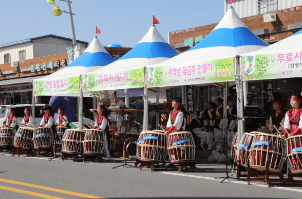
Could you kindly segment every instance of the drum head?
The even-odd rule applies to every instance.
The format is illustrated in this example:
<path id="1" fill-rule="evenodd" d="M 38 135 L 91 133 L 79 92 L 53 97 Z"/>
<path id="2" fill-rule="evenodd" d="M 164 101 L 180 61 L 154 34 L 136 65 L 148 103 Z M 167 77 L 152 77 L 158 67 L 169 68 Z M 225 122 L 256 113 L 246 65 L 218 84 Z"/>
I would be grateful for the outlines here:
<path id="1" fill-rule="evenodd" d="M 136 143 L 130 142 L 132 143 L 129 143 L 126 147 L 126 152 L 127 152 L 129 156 L 135 156 L 136 155 L 136 151 L 137 147 Z"/>

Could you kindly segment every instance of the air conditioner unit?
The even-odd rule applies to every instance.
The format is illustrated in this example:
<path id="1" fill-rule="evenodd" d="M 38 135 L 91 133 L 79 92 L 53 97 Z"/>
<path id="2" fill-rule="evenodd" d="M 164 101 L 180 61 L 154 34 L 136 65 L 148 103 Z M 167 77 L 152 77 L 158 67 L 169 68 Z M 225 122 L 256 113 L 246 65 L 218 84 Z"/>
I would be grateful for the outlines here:
<path id="1" fill-rule="evenodd" d="M 19 62 L 11 62 L 11 67 L 18 67 L 19 66 Z"/>
<path id="2" fill-rule="evenodd" d="M 263 22 L 272 22 L 276 21 L 276 13 L 271 13 L 269 14 L 264 14 L 263 17 Z"/>

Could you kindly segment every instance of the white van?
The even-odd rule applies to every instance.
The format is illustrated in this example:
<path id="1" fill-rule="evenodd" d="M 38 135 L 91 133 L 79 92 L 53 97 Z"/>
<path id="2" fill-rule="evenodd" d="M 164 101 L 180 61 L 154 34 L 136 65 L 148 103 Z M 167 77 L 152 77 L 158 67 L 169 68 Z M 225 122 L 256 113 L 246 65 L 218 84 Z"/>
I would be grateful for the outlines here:
<path id="1" fill-rule="evenodd" d="M 0 127 L 3 127 L 3 123 L 6 119 L 9 114 L 9 110 L 10 108 L 14 108 L 16 110 L 17 118 L 17 123 L 20 127 L 20 124 L 22 121 L 24 117 L 24 109 L 27 107 L 31 107 L 31 104 L 19 104 L 17 105 L 0 105 Z M 37 127 L 39 126 L 41 121 L 44 114 L 43 110 L 40 110 L 47 104 L 35 104 L 35 121 L 34 125 Z M 84 117 L 83 120 L 83 124 L 88 124 L 93 127 L 94 125 L 94 121 Z"/>

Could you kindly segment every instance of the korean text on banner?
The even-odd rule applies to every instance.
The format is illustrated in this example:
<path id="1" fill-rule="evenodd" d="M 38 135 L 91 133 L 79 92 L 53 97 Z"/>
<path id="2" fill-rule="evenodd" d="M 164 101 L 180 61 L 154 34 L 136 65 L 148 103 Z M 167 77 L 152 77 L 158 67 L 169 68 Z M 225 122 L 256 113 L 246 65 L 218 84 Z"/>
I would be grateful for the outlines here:
<path id="1" fill-rule="evenodd" d="M 86 74 L 82 76 L 81 85 L 82 83 L 82 88 L 83 92 L 92 91 L 109 90 L 113 90 L 129 88 L 136 88 L 143 87 L 144 85 L 143 79 L 144 73 L 144 68 L 139 68 L 137 69 L 133 69 L 122 71 L 108 72 L 93 74 Z"/>
<path id="2" fill-rule="evenodd" d="M 225 58 L 205 61 L 190 65 L 166 66 L 147 67 L 146 74 L 146 82 L 149 87 L 159 87 L 181 85 L 196 85 L 200 84 L 235 80 L 234 61 L 234 56 L 229 58 Z"/>
<path id="3" fill-rule="evenodd" d="M 64 94 L 70 94 L 79 93 L 80 91 L 80 78 L 79 76 L 76 76 L 72 77 L 68 77 L 59 79 L 47 80 L 42 80 L 44 79 L 38 80 L 34 80 L 33 83 L 33 89 L 34 95 L 58 95 L 60 94 L 64 96 Z"/>
<path id="4" fill-rule="evenodd" d="M 302 51 L 293 51 L 291 52 L 276 53 L 266 54 L 254 55 L 241 57 L 241 73 L 244 81 L 253 80 L 270 79 L 285 78 L 298 77 L 302 77 Z"/>

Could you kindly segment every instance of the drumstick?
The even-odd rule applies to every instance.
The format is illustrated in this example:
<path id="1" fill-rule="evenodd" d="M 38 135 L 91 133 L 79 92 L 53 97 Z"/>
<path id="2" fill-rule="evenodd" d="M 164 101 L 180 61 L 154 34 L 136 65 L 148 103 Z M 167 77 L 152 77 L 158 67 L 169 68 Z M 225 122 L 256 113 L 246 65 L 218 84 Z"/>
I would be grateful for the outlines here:
<path id="1" fill-rule="evenodd" d="M 33 124 L 30 125 L 34 128 L 38 128 Z"/>
<path id="2" fill-rule="evenodd" d="M 285 130 L 288 135 L 290 135 L 288 131 L 286 129 L 280 121 L 280 124 L 284 130 Z"/>
<path id="3" fill-rule="evenodd" d="M 266 131 L 262 126 L 261 128 L 265 133 Z"/>
<path id="4" fill-rule="evenodd" d="M 91 127 L 87 122 L 86 125 L 91 129 L 94 127 Z"/>
<path id="5" fill-rule="evenodd" d="M 277 129 L 275 125 L 273 125 L 273 126 L 279 135 L 281 136 L 281 134 L 278 129 Z"/>
<path id="6" fill-rule="evenodd" d="M 165 130 L 163 126 L 159 124 L 158 125 L 165 133 Z"/>

